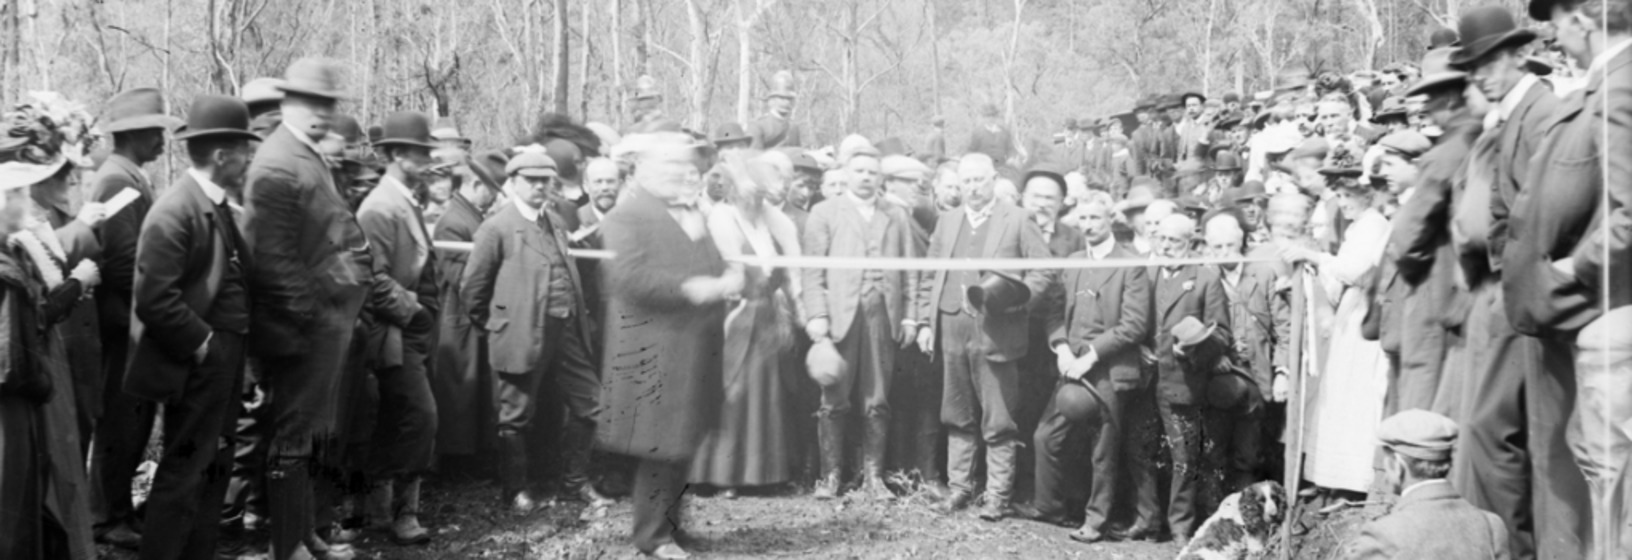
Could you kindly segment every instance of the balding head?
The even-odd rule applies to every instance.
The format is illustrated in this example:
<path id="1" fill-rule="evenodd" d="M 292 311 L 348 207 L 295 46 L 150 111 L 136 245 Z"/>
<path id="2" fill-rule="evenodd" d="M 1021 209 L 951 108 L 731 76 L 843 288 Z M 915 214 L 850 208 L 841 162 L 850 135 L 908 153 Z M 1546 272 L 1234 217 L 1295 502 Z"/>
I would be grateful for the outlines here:
<path id="1" fill-rule="evenodd" d="M 1158 256 L 1172 259 L 1185 258 L 1189 256 L 1191 242 L 1195 232 L 1196 222 L 1185 214 L 1175 213 L 1162 218 L 1155 226 L 1154 240 Z"/>

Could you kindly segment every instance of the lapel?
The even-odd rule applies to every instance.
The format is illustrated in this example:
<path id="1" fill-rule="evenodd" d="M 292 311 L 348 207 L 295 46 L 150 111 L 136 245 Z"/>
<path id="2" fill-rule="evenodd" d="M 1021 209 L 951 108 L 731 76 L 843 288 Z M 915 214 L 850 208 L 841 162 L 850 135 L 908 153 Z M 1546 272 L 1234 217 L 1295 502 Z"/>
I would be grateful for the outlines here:
<path id="1" fill-rule="evenodd" d="M 223 233 L 224 224 L 217 215 L 217 208 L 190 173 L 183 173 L 177 186 L 181 192 L 179 194 L 186 197 L 193 210 L 197 212 L 204 227 L 206 236 L 211 241 L 210 260 L 200 268 L 206 275 L 227 258 L 226 245 L 234 241 Z M 234 247 L 241 256 L 245 253 L 242 247 Z"/>
<path id="2" fill-rule="evenodd" d="M 979 256 L 981 258 L 992 258 L 996 256 L 1002 242 L 1012 224 L 1009 215 L 1011 208 L 1001 201 L 992 201 L 993 206 L 991 214 L 985 224 L 988 228 L 985 244 Z"/>
<path id="3" fill-rule="evenodd" d="M 375 191 L 384 190 L 391 204 L 397 207 L 397 212 L 405 215 L 412 220 L 412 224 L 408 226 L 410 236 L 421 252 L 428 254 L 430 246 L 429 237 L 422 216 L 413 200 L 405 195 L 406 187 L 394 178 L 386 176 L 381 181 L 391 181 L 393 185 L 382 185 L 376 186 Z"/>
<path id="4" fill-rule="evenodd" d="M 550 236 L 550 232 L 545 232 L 537 220 L 528 220 L 519 208 L 520 200 L 512 200 L 510 206 L 505 211 L 511 213 L 515 223 L 512 229 L 521 240 L 523 244 L 542 256 L 547 256 L 548 254 L 543 243 L 546 243 L 545 237 Z M 540 209 L 540 216 L 548 210 Z M 552 216 L 552 226 L 556 223 Z"/>
<path id="5" fill-rule="evenodd" d="M 1164 280 L 1159 278 L 1164 274 L 1161 267 L 1157 267 L 1158 281 L 1159 288 L 1158 293 L 1158 306 L 1161 310 L 1164 321 L 1175 305 L 1182 300 L 1188 291 L 1183 288 L 1186 283 L 1190 283 L 1192 287 L 1197 276 L 1197 266 L 1183 266 L 1172 278 Z"/>
<path id="6" fill-rule="evenodd" d="M 966 206 L 960 206 L 953 213 L 954 227 L 936 227 L 935 235 L 945 235 L 941 245 L 944 249 L 944 254 L 932 255 L 937 258 L 949 258 L 955 252 L 957 240 L 969 227 L 969 212 Z M 944 276 L 951 276 L 943 271 L 936 271 L 935 274 L 940 274 Z"/>

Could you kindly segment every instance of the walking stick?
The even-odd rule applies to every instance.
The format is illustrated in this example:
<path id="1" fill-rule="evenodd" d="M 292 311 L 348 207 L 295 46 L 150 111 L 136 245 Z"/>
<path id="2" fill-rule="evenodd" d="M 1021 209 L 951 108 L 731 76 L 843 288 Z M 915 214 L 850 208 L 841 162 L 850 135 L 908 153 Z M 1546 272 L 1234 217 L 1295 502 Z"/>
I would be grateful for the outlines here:
<path id="1" fill-rule="evenodd" d="M 1309 301 L 1306 270 L 1301 266 L 1294 271 L 1295 283 L 1292 289 L 1293 309 L 1293 342 L 1290 346 L 1291 353 L 1298 358 L 1289 363 L 1292 369 L 1288 375 L 1295 401 L 1294 405 L 1289 407 L 1288 427 L 1295 430 L 1287 449 L 1284 463 L 1288 466 L 1284 473 L 1288 507 L 1282 523 L 1280 556 L 1281 560 L 1291 560 L 1291 527 L 1297 517 L 1295 513 L 1300 509 L 1297 502 L 1303 466 L 1306 406 L 1307 400 L 1303 373 L 1306 364 L 1302 357 L 1307 346 L 1308 367 L 1319 367 L 1318 345 L 1309 342 L 1307 323 L 1314 317 Z"/>

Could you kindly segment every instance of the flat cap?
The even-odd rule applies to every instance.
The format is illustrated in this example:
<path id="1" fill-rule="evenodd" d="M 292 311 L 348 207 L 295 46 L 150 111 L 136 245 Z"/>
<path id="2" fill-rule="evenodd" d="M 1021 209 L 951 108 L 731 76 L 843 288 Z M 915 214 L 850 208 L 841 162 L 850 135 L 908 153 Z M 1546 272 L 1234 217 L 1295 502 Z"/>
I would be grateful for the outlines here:
<path id="1" fill-rule="evenodd" d="M 1440 414 L 1418 409 L 1414 409 L 1398 413 L 1382 421 L 1377 430 L 1378 437 L 1382 445 L 1400 455 L 1417 459 L 1432 461 L 1446 461 L 1450 459 L 1458 434 L 1458 426 L 1454 421 Z"/>
<path id="2" fill-rule="evenodd" d="M 882 170 L 884 177 L 903 178 L 920 181 L 928 177 L 930 172 L 929 167 L 917 159 L 903 155 L 890 155 L 884 157 L 881 163 Z"/>
<path id="3" fill-rule="evenodd" d="M 1411 158 L 1417 158 L 1432 148 L 1432 143 L 1427 137 L 1416 131 L 1407 129 L 1393 132 L 1383 137 L 1377 142 L 1377 146 L 1386 150 Z"/>
<path id="4" fill-rule="evenodd" d="M 549 155 L 535 150 L 529 150 L 522 152 L 511 159 L 506 165 L 505 170 L 507 175 L 520 175 L 526 177 L 556 177 L 556 163 Z"/>

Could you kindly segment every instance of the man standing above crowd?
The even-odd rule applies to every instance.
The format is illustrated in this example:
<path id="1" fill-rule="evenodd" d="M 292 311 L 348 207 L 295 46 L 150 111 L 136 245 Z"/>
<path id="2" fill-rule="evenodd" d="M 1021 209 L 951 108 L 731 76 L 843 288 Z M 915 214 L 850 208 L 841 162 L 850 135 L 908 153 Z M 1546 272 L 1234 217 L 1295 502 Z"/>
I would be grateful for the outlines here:
<path id="1" fill-rule="evenodd" d="M 1051 271 L 1031 270 L 1021 275 L 1026 292 L 1008 309 L 974 309 L 966 298 L 968 289 L 1002 277 L 973 271 L 933 271 L 922 275 L 915 298 L 918 348 L 930 354 L 939 346 L 946 374 L 941 416 L 948 429 L 948 474 L 952 492 L 941 509 L 948 512 L 966 508 L 974 499 L 973 461 L 983 442 L 986 454 L 987 493 L 980 516 L 990 522 L 1009 516 L 1017 432 L 1014 416 L 1018 403 L 1018 361 L 1025 356 L 1029 338 L 1025 305 L 1031 294 L 1042 294 L 1054 279 Z M 997 174 L 990 156 L 972 152 L 961 159 L 957 173 L 963 182 L 962 207 L 943 213 L 932 236 L 928 258 L 1047 258 L 1049 254 L 1039 228 L 1021 209 L 997 200 L 994 193 Z"/>
<path id="2" fill-rule="evenodd" d="M 1006 165 L 1016 153 L 1014 133 L 1002 121 L 1002 116 L 997 106 L 991 103 L 981 105 L 979 112 L 979 122 L 976 129 L 972 131 L 964 153 L 982 153 L 992 160 L 994 166 Z"/>
<path id="3" fill-rule="evenodd" d="M 430 387 L 431 357 L 440 306 L 435 265 L 430 237 L 413 194 L 424 187 L 435 162 L 430 155 L 436 144 L 430 133 L 430 117 L 418 112 L 399 112 L 384 121 L 382 138 L 373 144 L 387 166 L 379 185 L 361 203 L 357 215 L 373 253 L 374 282 L 369 307 L 374 321 L 368 328 L 371 370 L 377 389 L 379 402 L 369 466 L 365 469 L 372 487 L 364 509 L 371 528 L 386 530 L 397 544 L 422 544 L 430 539 L 429 531 L 418 524 L 420 476 L 432 467 L 437 426 L 437 407 Z"/>
<path id="4" fill-rule="evenodd" d="M 1632 139 L 1632 61 L 1632 0 L 1531 0 L 1530 17 L 1552 23 L 1560 47 L 1587 70 L 1584 87 L 1564 99 L 1544 127 L 1544 136 L 1512 208 L 1503 261 L 1504 303 L 1515 330 L 1531 336 L 1574 342 L 1576 400 L 1567 439 L 1588 484 L 1592 533 L 1587 548 L 1589 558 L 1608 558 L 1632 547 L 1626 467 L 1632 454 L 1632 437 L 1624 430 L 1632 416 L 1632 377 L 1625 375 L 1632 349 L 1632 283 L 1632 254 L 1627 247 L 1632 235 L 1632 156 L 1625 148 Z"/>
<path id="5" fill-rule="evenodd" d="M 1033 437 L 1036 448 L 1036 491 L 1032 506 L 1017 508 L 1023 517 L 1058 524 L 1067 520 L 1063 493 L 1071 474 L 1085 469 L 1070 463 L 1085 440 L 1091 441 L 1091 479 L 1084 522 L 1069 538 L 1086 544 L 1103 539 L 1118 486 L 1122 437 L 1125 433 L 1124 398 L 1142 384 L 1140 349 L 1146 339 L 1150 316 L 1149 281 L 1144 267 L 1109 267 L 1066 270 L 1059 283 L 1065 295 L 1063 305 L 1050 309 L 1048 339 L 1055 361 L 1052 378 L 1057 380 L 1051 398 Z M 1138 258 L 1111 237 L 1111 200 L 1104 192 L 1093 192 L 1073 210 L 1085 236 L 1086 249 L 1072 253 L 1071 258 L 1095 260 Z M 1097 409 L 1097 415 L 1083 412 Z"/>
<path id="6" fill-rule="evenodd" d="M 763 150 L 784 147 L 802 147 L 801 128 L 795 123 L 791 122 L 793 104 L 797 97 L 794 90 L 793 75 L 787 69 L 776 73 L 772 79 L 772 90 L 766 97 L 766 113 L 753 121 L 749 129 L 753 148 Z"/>
<path id="7" fill-rule="evenodd" d="M 849 366 L 848 375 L 822 388 L 821 407 L 817 412 L 817 434 L 821 456 L 821 476 L 813 493 L 818 500 L 837 497 L 844 460 L 844 435 L 852 403 L 860 400 L 865 426 L 862 450 L 862 492 L 875 499 L 894 498 L 882 480 L 891 409 L 888 399 L 895 371 L 895 353 L 913 334 L 907 306 L 917 280 L 911 272 L 897 271 L 804 268 L 802 300 L 807 317 L 805 330 L 813 342 L 831 341 Z M 918 256 L 909 215 L 899 206 L 882 200 L 879 155 L 871 144 L 862 143 L 843 156 L 852 181 L 846 192 L 819 204 L 812 210 L 803 238 L 805 254 L 818 257 L 883 258 L 909 258 Z"/>
<path id="8" fill-rule="evenodd" d="M 316 143 L 328 134 L 337 104 L 343 97 L 338 64 L 323 59 L 305 58 L 292 63 L 279 87 L 286 94 L 282 103 L 283 125 L 260 146 L 248 172 L 244 228 L 250 252 L 252 311 L 248 346 L 252 355 L 258 356 L 270 403 L 267 486 L 272 524 L 271 541 L 275 560 L 326 554 L 329 558 L 349 557 L 350 547 L 326 544 L 315 536 L 312 460 L 317 443 L 336 434 L 339 387 L 355 324 L 372 282 L 370 244 L 338 190 Z"/>

